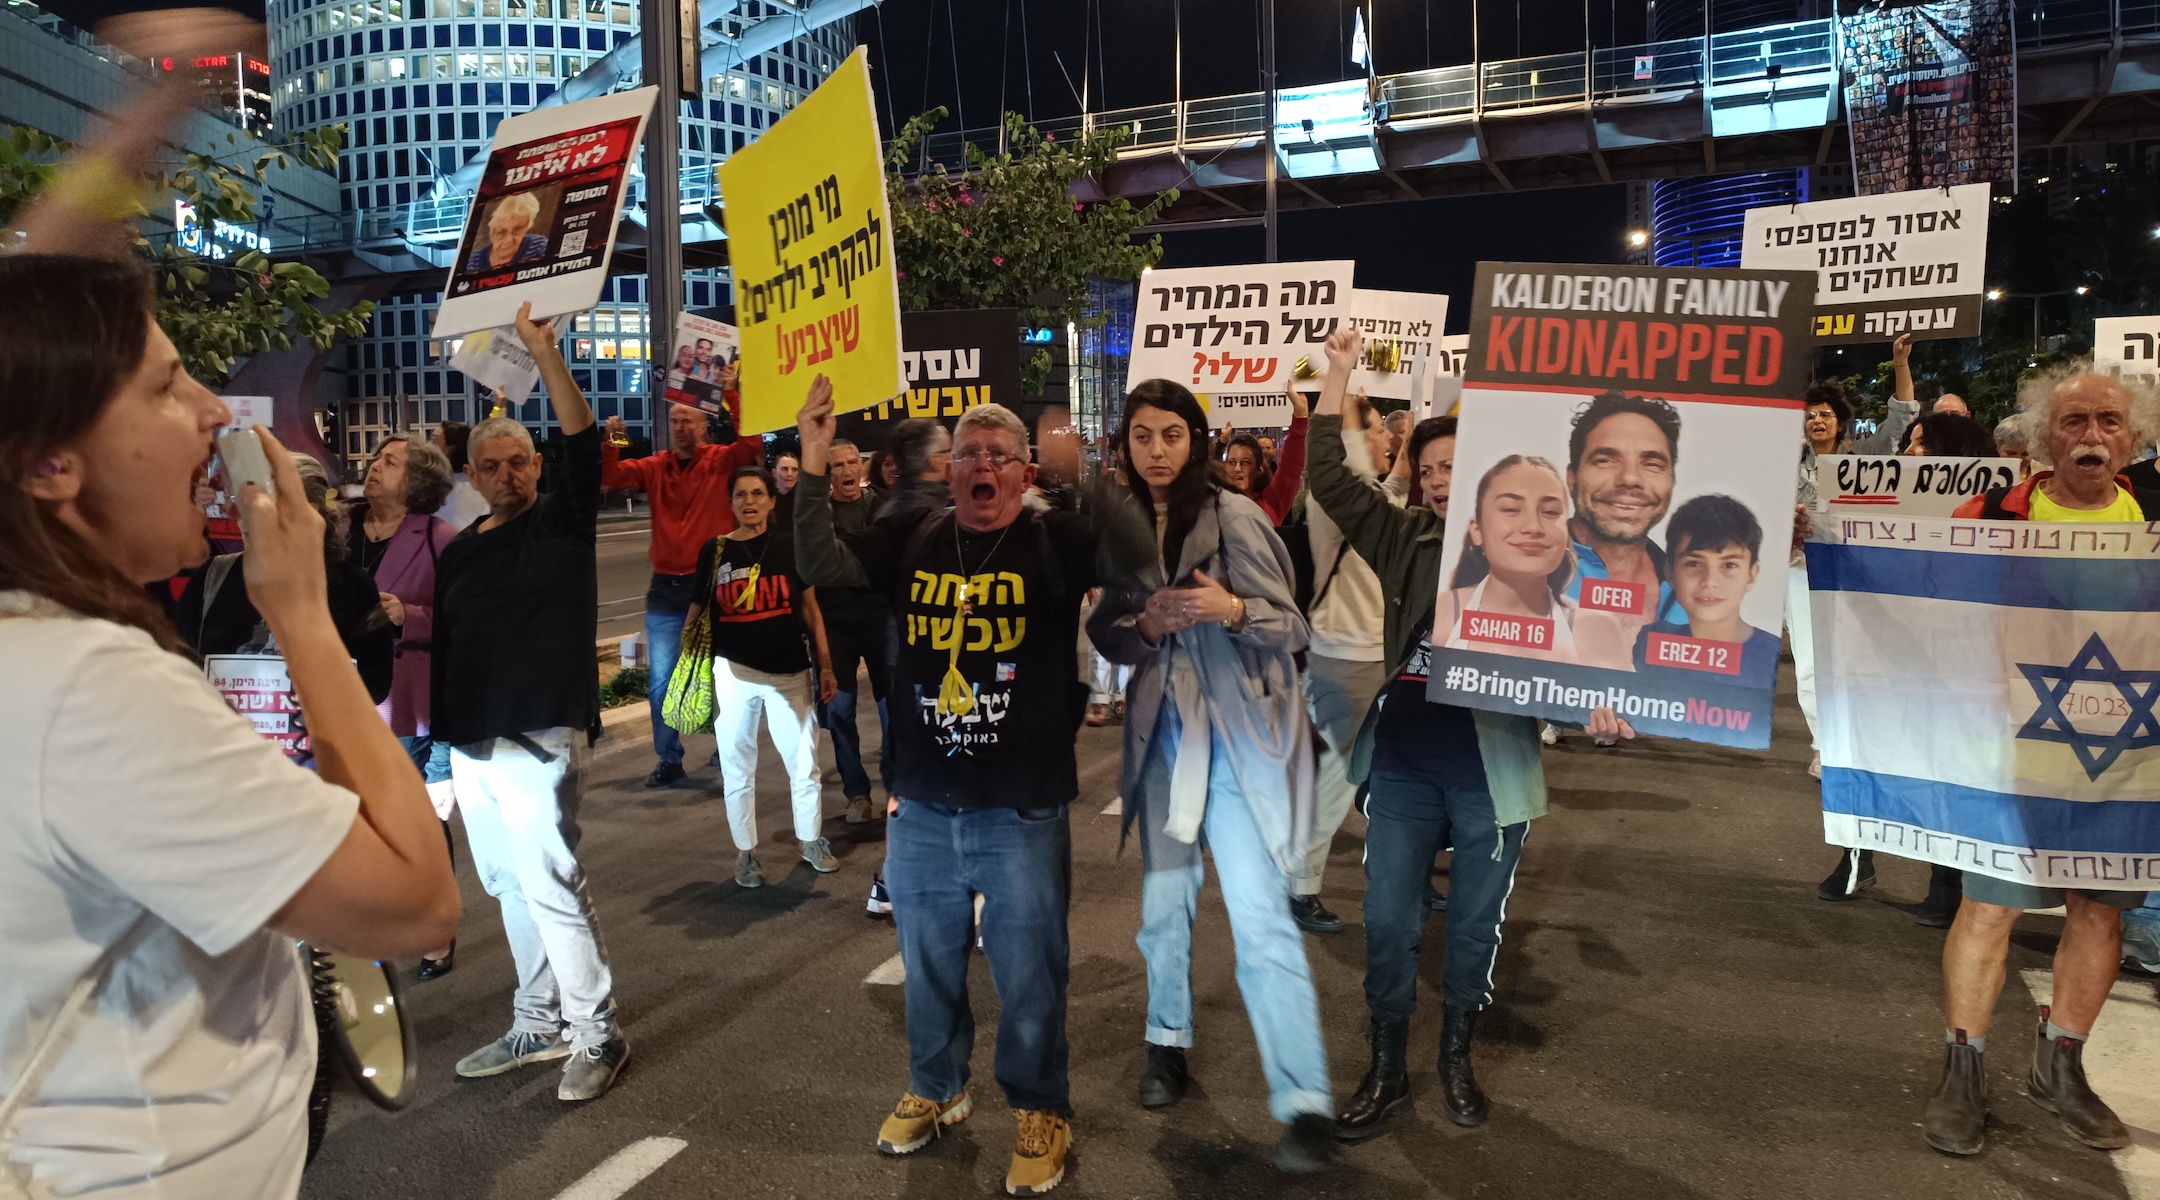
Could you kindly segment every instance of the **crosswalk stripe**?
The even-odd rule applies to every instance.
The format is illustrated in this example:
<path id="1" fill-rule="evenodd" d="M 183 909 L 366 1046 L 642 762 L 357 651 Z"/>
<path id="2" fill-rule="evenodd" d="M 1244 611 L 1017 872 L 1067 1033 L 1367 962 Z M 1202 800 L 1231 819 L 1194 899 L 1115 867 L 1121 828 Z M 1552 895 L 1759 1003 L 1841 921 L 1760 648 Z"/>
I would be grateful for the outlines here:
<path id="1" fill-rule="evenodd" d="M 2122 1177 L 2129 1200 L 2160 1200 L 2160 1074 L 2152 1069 L 2153 1048 L 2160 1045 L 2160 1005 L 2149 982 L 2116 982 L 2094 1028 L 2083 1059 L 2090 1084 L 2132 1131 L 2133 1146 L 2108 1155 Z M 2021 972 L 2037 1003 L 2048 1004 L 2052 995 L 2052 973 L 2041 968 Z M 2014 1045 L 2025 1046 L 2022 1034 L 2008 1040 Z"/>
<path id="2" fill-rule="evenodd" d="M 905 968 L 901 955 L 896 954 L 871 971 L 864 979 L 864 984 L 896 986 L 905 982 Z"/>
<path id="3" fill-rule="evenodd" d="M 647 1137 L 624 1147 L 560 1193 L 554 1200 L 617 1200 L 688 1146 L 686 1140 L 672 1137 Z"/>

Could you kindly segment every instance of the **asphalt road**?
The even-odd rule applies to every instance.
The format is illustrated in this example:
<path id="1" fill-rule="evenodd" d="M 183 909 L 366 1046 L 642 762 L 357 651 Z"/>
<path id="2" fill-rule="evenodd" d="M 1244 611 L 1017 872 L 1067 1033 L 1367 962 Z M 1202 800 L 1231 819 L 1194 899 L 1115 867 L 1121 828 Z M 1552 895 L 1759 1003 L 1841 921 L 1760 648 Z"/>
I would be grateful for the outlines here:
<path id="1" fill-rule="evenodd" d="M 2059 918 L 2026 917 L 1993 1034 L 1991 1147 L 1977 1160 L 1949 1160 L 1922 1145 L 1917 1121 L 1939 1064 L 1939 934 L 1911 923 L 1927 869 L 1886 858 L 1880 888 L 1846 904 L 1821 903 L 1813 888 L 1828 868 L 1788 666 L 1773 751 L 1756 754 L 1652 740 L 1602 752 L 1577 735 L 1546 753 L 1553 806 L 1528 837 L 1478 1061 L 1495 1113 L 1483 1129 L 1458 1130 L 1422 1098 L 1382 1138 L 1342 1152 L 1333 1174 L 1285 1180 L 1265 1164 L 1276 1136 L 1233 972 L 1228 927 L 1211 882 L 1196 931 L 1197 1089 L 1178 1107 L 1149 1113 L 1134 1103 L 1146 993 L 1135 945 L 1140 877 L 1137 851 L 1120 855 L 1113 801 L 1119 730 L 1082 731 L 1082 799 L 1076 806 L 1071 1011 L 1076 1149 L 1061 1197 L 1604 1197 L 1649 1200 L 1743 1197 L 2055 1198 L 2160 1197 L 2160 1096 L 2153 980 L 2126 979 L 2094 1039 L 2095 1082 L 2140 1132 L 2140 1147 L 2112 1156 L 2077 1146 L 2021 1094 L 2033 1003 L 2021 980 L 2042 988 Z M 632 721 L 597 748 L 584 818 L 584 850 L 633 1056 L 614 1093 L 580 1108 L 556 1101 L 553 1065 L 474 1082 L 454 1079 L 450 1064 L 507 1027 L 513 976 L 495 908 L 460 861 L 467 905 L 456 972 L 412 990 L 425 1059 L 416 1103 L 392 1115 L 342 1093 L 326 1146 L 303 1183 L 310 1200 L 396 1196 L 585 1200 L 804 1196 L 963 1197 L 999 1194 L 1013 1123 L 990 1078 L 995 992 L 977 964 L 976 1115 L 941 1142 L 902 1161 L 883 1160 L 871 1147 L 878 1124 L 907 1081 L 901 994 L 893 979 L 893 932 L 862 914 L 865 891 L 881 855 L 881 826 L 828 825 L 843 870 L 824 878 L 791 861 L 782 785 L 769 747 L 759 776 L 767 887 L 740 891 L 711 768 L 676 789 L 645 791 L 646 729 Z M 1341 935 L 1308 937 L 1339 1097 L 1363 1070 L 1361 819 L 1338 836 L 1324 897 L 1349 923 Z M 1413 1030 L 1414 1087 L 1429 1098 L 1437 1039 L 1440 915 L 1428 925 L 1421 1010 Z"/>
<path id="2" fill-rule="evenodd" d="M 633 519 L 603 520 L 600 526 L 596 555 L 599 600 L 597 636 L 603 639 L 642 630 L 644 599 L 651 574 L 649 554 L 650 528 L 642 511 Z"/>

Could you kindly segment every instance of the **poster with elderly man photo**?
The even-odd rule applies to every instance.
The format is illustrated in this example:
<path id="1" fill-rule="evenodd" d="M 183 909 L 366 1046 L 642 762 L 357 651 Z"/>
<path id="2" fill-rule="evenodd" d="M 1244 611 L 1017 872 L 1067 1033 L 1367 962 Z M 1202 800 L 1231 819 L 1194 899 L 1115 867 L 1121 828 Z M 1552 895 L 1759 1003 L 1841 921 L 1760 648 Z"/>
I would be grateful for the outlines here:
<path id="1" fill-rule="evenodd" d="M 631 165 L 635 162 L 658 89 L 647 87 L 544 109 L 509 118 L 498 126 L 444 289 L 432 336 L 443 337 L 510 325 L 522 303 L 531 302 L 534 319 L 582 311 L 595 303 L 606 280 Z"/>
<path id="2" fill-rule="evenodd" d="M 1639 732 L 1756 749 L 1768 745 L 1794 515 L 1815 284 L 1813 273 L 1481 263 L 1476 284 L 1439 588 L 1426 668 L 1430 700 L 1580 726 L 1603 708 Z"/>

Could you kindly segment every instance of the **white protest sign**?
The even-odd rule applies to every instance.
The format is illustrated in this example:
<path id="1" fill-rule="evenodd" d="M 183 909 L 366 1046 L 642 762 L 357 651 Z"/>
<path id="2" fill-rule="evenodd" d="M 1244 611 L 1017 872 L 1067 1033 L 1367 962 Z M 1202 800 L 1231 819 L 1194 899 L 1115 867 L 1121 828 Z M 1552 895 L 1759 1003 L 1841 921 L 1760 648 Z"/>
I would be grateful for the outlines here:
<path id="1" fill-rule="evenodd" d="M 521 404 L 528 398 L 539 380 L 539 370 L 532 356 L 512 327 L 476 331 L 464 337 L 448 361 L 449 365 L 496 391 L 507 405 Z"/>
<path id="2" fill-rule="evenodd" d="M 2019 479 L 2019 460 L 2011 458 L 1866 455 L 1822 455 L 1817 457 L 1817 511 L 1833 513 L 1876 512 L 1895 516 L 1948 517 L 1968 499 L 1993 488 L 2013 486 Z"/>
<path id="3" fill-rule="evenodd" d="M 1449 299 L 1444 295 L 1353 288 L 1350 320 L 1365 336 L 1364 357 L 1352 374 L 1349 390 L 1365 392 L 1369 397 L 1415 401 L 1422 391 L 1421 382 L 1435 367 Z"/>
<path id="4" fill-rule="evenodd" d="M 2153 376 L 2160 373 L 2160 358 L 2156 358 L 2156 347 L 2160 347 L 2160 316 L 2133 316 L 2095 319 L 2093 360 L 2096 370 L 2123 376 Z"/>
<path id="5" fill-rule="evenodd" d="M 1320 367 L 1326 338 L 1351 315 L 1352 260 L 1152 270 L 1140 282 L 1133 347 L 1127 374 L 1130 383 L 1158 377 L 1181 383 L 1207 399 L 1212 427 L 1283 427 L 1291 421 L 1287 390 L 1299 358 Z"/>
<path id="6" fill-rule="evenodd" d="M 522 303 L 530 302 L 535 320 L 592 308 L 605 282 L 630 177 L 658 89 L 645 87 L 519 114 L 499 124 L 450 270 L 432 332 L 437 338 L 510 325 Z"/>
<path id="7" fill-rule="evenodd" d="M 252 427 L 257 424 L 268 426 L 273 423 L 274 398 L 267 396 L 228 396 L 220 397 L 230 410 L 233 420 L 227 428 L 232 429 Z"/>
<path id="8" fill-rule="evenodd" d="M 1418 402 L 1417 410 L 1419 419 L 1456 415 L 1462 393 L 1463 373 L 1468 360 L 1470 338 L 1468 334 L 1442 336 L 1438 339 L 1435 357 L 1435 367 Z"/>
<path id="9" fill-rule="evenodd" d="M 683 312 L 677 318 L 674 340 L 674 358 L 666 373 L 665 396 L 669 402 L 694 406 L 711 415 L 727 415 L 720 375 L 722 369 L 736 362 L 740 355 L 740 339 L 736 326 Z"/>
<path id="10" fill-rule="evenodd" d="M 301 712 L 286 662 L 279 655 L 239 655 L 205 655 L 204 668 L 209 680 L 236 712 L 250 720 L 257 733 L 274 744 L 290 758 L 308 757 L 304 724 L 297 720 Z"/>
<path id="11" fill-rule="evenodd" d="M 1991 186 L 1985 183 L 1749 209 L 1744 217 L 1741 268 L 1817 271 L 1818 278 L 1813 333 L 1817 344 L 1887 341 L 1909 331 L 1918 341 L 1979 335 Z"/>

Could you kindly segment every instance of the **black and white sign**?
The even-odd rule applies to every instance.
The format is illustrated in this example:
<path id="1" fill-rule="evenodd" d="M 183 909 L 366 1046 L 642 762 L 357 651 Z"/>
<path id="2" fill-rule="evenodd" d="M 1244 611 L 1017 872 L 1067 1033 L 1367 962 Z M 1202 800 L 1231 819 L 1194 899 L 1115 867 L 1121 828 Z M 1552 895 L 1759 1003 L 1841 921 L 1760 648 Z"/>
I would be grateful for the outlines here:
<path id="1" fill-rule="evenodd" d="M 2160 349 L 2160 317 L 2150 316 L 2098 318 L 2095 322 L 2093 362 L 2096 369 L 2124 376 L 2160 376 L 2160 357 L 2156 357 L 2156 349 Z"/>
<path id="2" fill-rule="evenodd" d="M 1967 500 L 1992 488 L 2013 486 L 2019 479 L 2019 461 L 2013 458 L 1864 455 L 1825 455 L 1817 457 L 1817 511 L 1836 513 L 1870 512 L 1912 517 L 1949 517 Z"/>
<path id="3" fill-rule="evenodd" d="M 1990 188 L 1986 183 L 1750 209 L 1743 226 L 1741 267 L 1748 270 L 1808 270 L 1818 273 L 1813 338 L 1819 344 L 1889 341 L 1908 331 L 1918 340 L 1977 336 L 1980 332 Z"/>

